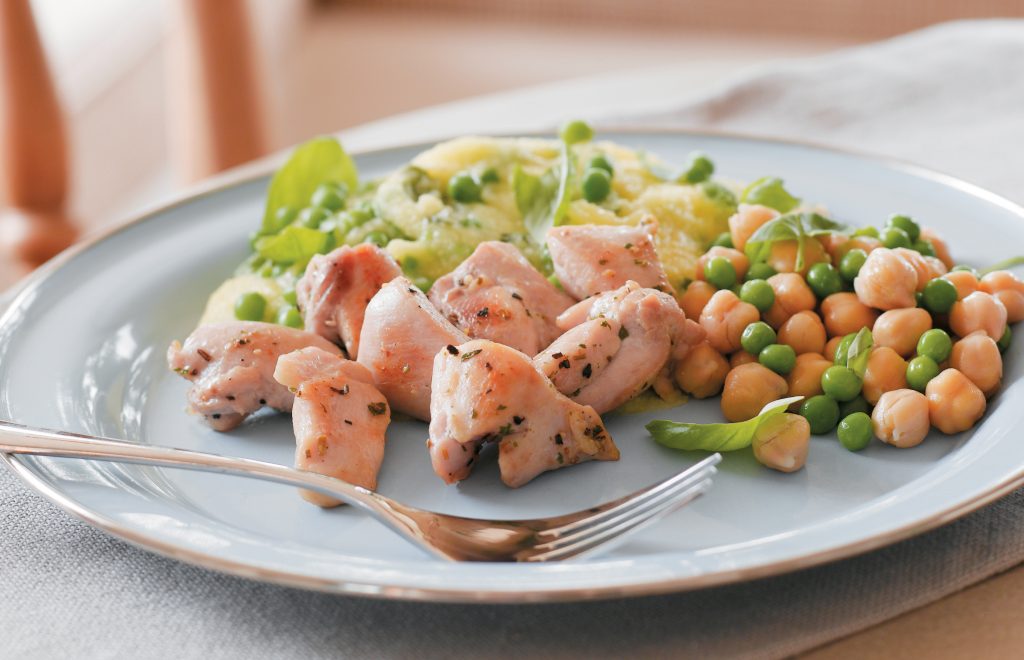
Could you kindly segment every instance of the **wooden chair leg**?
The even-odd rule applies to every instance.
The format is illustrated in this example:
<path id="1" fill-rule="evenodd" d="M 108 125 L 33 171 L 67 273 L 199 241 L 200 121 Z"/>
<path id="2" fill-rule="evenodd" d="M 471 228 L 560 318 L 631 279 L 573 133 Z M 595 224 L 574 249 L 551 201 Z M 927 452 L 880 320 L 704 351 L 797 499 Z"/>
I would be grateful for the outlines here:
<path id="1" fill-rule="evenodd" d="M 258 74 L 252 46 L 249 20 L 245 0 L 172 0 L 173 20 L 172 37 L 168 55 L 170 116 L 173 153 L 179 175 L 187 181 L 194 181 L 265 154 L 266 146 Z"/>
<path id="2" fill-rule="evenodd" d="M 68 189 L 68 154 L 63 118 L 28 0 L 1 0 L 0 5 L 0 252 L 6 260 L 15 260 L 27 266 L 36 266 L 74 241 L 76 232 L 64 213 Z"/>

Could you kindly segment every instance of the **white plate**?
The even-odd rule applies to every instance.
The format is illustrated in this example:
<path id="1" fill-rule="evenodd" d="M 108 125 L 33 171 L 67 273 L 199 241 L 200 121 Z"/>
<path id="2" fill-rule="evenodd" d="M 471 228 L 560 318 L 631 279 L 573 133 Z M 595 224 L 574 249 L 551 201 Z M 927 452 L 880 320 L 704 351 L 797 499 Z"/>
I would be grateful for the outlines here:
<path id="1" fill-rule="evenodd" d="M 593 560 L 549 565 L 458 564 L 435 561 L 352 509 L 318 510 L 282 486 L 217 475 L 58 459 L 7 458 L 20 476 L 53 501 L 98 527 L 146 548 L 204 566 L 271 581 L 349 593 L 424 600 L 536 601 L 653 593 L 707 586 L 805 567 L 883 545 L 947 521 L 1009 491 L 1021 482 L 1024 446 L 1016 431 L 1024 422 L 1021 340 L 1007 354 L 1006 385 L 975 432 L 949 437 L 934 432 L 920 447 L 903 451 L 875 442 L 864 453 L 848 453 L 832 438 L 814 438 L 806 469 L 789 476 L 758 467 L 748 450 L 726 456 L 711 493 L 607 555 Z M 260 218 L 266 177 L 235 182 L 154 212 L 99 241 L 63 257 L 35 277 L 0 320 L 0 415 L 17 422 L 291 464 L 293 445 L 288 417 L 267 415 L 229 434 L 216 434 L 185 413 L 186 382 L 166 370 L 163 356 L 170 340 L 186 336 L 198 318 L 207 295 L 246 254 L 246 238 Z M 626 132 L 601 135 L 681 163 L 692 148 L 709 152 L 723 175 L 747 181 L 766 174 L 781 176 L 798 196 L 827 205 L 837 218 L 860 224 L 880 224 L 893 211 L 909 213 L 942 232 L 961 261 L 987 265 L 1024 247 L 1024 209 L 970 185 L 922 169 L 804 145 L 713 135 Z M 493 461 L 484 461 L 464 484 L 446 487 L 431 471 L 424 445 L 425 425 L 405 421 L 391 426 L 380 491 L 418 506 L 469 516 L 520 518 L 562 513 L 620 496 L 692 464 L 698 457 L 661 448 L 642 429 L 650 417 L 719 421 L 718 399 L 649 415 L 607 416 L 606 423 L 623 455 L 618 463 L 591 463 L 548 474 L 516 491 L 501 486 Z M 422 146 L 361 154 L 356 160 L 365 176 L 380 175 L 408 161 Z"/>

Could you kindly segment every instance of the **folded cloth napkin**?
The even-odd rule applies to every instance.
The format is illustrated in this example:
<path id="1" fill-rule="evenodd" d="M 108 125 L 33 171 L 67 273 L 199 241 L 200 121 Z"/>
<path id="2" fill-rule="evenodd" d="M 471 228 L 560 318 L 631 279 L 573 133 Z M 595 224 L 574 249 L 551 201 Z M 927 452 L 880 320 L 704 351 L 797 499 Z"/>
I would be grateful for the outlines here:
<path id="1" fill-rule="evenodd" d="M 377 601 L 305 592 L 217 574 L 140 551 L 74 520 L 25 488 L 7 470 L 0 470 L 0 605 L 1 657 L 329 657 L 682 656 L 777 657 L 797 653 L 885 620 L 969 585 L 1024 561 L 1024 490 L 946 526 L 890 547 L 844 561 L 778 577 L 690 593 L 606 602 L 517 606 L 447 605 Z M 813 140 L 911 159 L 961 176 L 1021 200 L 1023 194 L 1017 182 L 1024 165 L 1024 21 L 953 23 L 882 43 L 753 73 L 698 99 L 681 103 L 671 70 L 644 78 L 650 105 L 643 111 L 609 102 L 604 119 L 646 124 L 708 127 Z M 462 131 L 549 127 L 552 118 L 537 114 L 527 127 L 519 116 L 502 126 L 463 125 Z M 450 117 L 474 116 L 484 102 L 448 108 Z M 352 136 L 365 141 L 389 127 L 383 123 Z M 586 108 L 562 106 L 560 113 L 587 117 Z M 526 94 L 523 106 L 546 107 Z M 627 97 L 605 87 L 605 98 Z M 450 132 L 439 122 L 434 131 Z"/>

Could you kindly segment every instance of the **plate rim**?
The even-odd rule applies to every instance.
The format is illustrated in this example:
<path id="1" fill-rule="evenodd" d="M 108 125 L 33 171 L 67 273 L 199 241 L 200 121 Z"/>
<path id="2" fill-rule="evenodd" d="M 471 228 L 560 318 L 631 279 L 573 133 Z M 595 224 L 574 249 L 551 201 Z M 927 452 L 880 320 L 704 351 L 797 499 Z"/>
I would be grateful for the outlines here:
<path id="1" fill-rule="evenodd" d="M 182 546 L 125 526 L 83 505 L 36 474 L 25 461 L 15 455 L 0 452 L 0 457 L 24 483 L 56 506 L 94 527 L 139 548 L 206 569 L 280 585 L 355 596 L 411 601 L 463 603 L 513 603 L 566 602 L 647 596 L 683 592 L 770 577 L 849 558 L 913 537 L 958 519 L 1024 486 L 1024 465 L 965 500 L 903 526 L 835 547 L 735 570 L 676 577 L 672 579 L 596 587 L 522 590 L 453 589 L 383 585 L 357 581 L 320 578 L 302 573 L 261 567 Z M 91 234 L 45 263 L 0 298 L 0 328 L 11 323 L 18 305 L 68 262 L 117 234 L 182 205 L 262 178 L 272 173 L 289 152 L 289 148 L 255 161 L 232 169 L 183 190 L 164 202 L 146 206 L 111 226 Z M 860 159 L 934 182 L 1003 208 L 1024 221 L 1024 207 L 1001 195 L 952 175 L 899 158 L 803 140 L 761 136 L 739 132 L 658 126 L 617 125 L 595 122 L 601 132 L 652 136 L 669 135 L 728 139 L 802 147 Z M 379 156 L 391 151 L 425 149 L 458 135 L 351 151 L 352 156 Z M 547 132 L 497 132 L 495 137 L 552 137 Z"/>

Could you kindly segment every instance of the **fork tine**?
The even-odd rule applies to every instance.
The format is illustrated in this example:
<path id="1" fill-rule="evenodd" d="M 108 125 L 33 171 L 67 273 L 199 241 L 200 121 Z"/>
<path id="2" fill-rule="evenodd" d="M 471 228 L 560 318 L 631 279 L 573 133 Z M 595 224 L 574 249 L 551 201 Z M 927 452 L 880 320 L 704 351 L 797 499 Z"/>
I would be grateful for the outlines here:
<path id="1" fill-rule="evenodd" d="M 588 517 L 577 519 L 562 525 L 557 525 L 539 532 L 540 536 L 554 535 L 561 536 L 582 527 L 589 527 L 643 505 L 649 500 L 677 487 L 680 483 L 698 478 L 714 468 L 721 460 L 721 454 L 714 454 L 683 471 L 651 486 L 604 505 L 609 508 L 602 509 Z"/>
<path id="2" fill-rule="evenodd" d="M 577 557 L 600 548 L 607 549 L 615 542 L 620 542 L 628 536 L 661 519 L 692 501 L 708 490 L 711 485 L 711 479 L 705 479 L 679 494 L 677 498 L 663 506 L 655 508 L 642 515 L 630 518 L 619 525 L 579 540 L 568 545 L 555 548 L 539 554 L 523 557 L 522 561 L 536 562 L 555 561 Z"/>
<path id="3" fill-rule="evenodd" d="M 597 515 L 573 525 L 570 533 L 566 534 L 557 529 L 547 531 L 537 537 L 554 536 L 551 540 L 535 545 L 537 549 L 553 548 L 573 542 L 578 539 L 593 535 L 605 529 L 637 516 L 642 516 L 652 509 L 671 504 L 678 495 L 698 482 L 711 478 L 717 471 L 714 466 L 706 466 L 703 470 L 696 472 L 687 471 L 684 479 L 682 474 L 671 480 L 670 488 L 661 489 L 654 495 L 649 497 L 645 494 L 637 499 L 635 505 L 617 509 L 614 515 Z"/>

